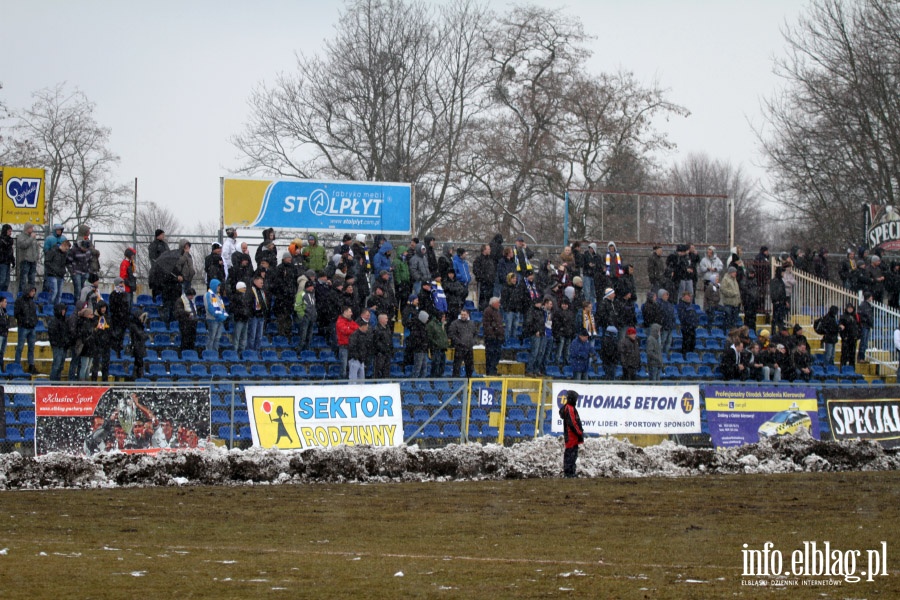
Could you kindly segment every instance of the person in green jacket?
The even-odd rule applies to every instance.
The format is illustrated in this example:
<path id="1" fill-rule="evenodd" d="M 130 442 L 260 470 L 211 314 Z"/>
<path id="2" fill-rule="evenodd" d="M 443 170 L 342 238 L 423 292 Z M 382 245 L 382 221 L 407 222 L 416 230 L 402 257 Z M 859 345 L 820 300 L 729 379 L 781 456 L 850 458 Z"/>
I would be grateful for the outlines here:
<path id="1" fill-rule="evenodd" d="M 399 299 L 406 298 L 412 293 L 412 285 L 409 267 L 406 261 L 408 251 L 407 247 L 400 245 L 393 254 L 391 262 L 395 289 L 395 298 Z"/>
<path id="2" fill-rule="evenodd" d="M 308 237 L 308 245 L 302 249 L 302 255 L 307 267 L 317 272 L 325 269 L 327 265 L 327 261 L 325 249 L 318 242 L 318 236 L 314 233 L 310 233 Z"/>
<path id="3" fill-rule="evenodd" d="M 442 312 L 440 317 L 433 316 L 426 326 L 426 330 L 428 341 L 428 345 L 432 355 L 431 373 L 430 374 L 432 378 L 439 378 L 443 377 L 446 363 L 446 351 L 449 346 L 449 339 L 446 333 L 444 325 L 446 320 L 446 315 Z"/>

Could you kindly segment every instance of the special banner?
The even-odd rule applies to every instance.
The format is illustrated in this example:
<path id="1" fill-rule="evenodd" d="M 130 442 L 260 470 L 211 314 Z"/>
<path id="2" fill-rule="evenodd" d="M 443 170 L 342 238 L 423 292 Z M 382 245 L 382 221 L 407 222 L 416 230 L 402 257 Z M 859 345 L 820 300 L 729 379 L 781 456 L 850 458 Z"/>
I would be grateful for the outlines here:
<path id="1" fill-rule="evenodd" d="M 757 443 L 764 439 L 776 436 L 797 433 L 801 428 L 806 430 L 817 440 L 820 435 L 816 389 L 811 387 L 773 386 L 706 385 L 704 389 L 707 423 L 714 447 L 731 447 Z"/>
<path id="2" fill-rule="evenodd" d="M 400 384 L 370 384 L 364 385 L 280 386 L 244 386 L 250 422 L 253 445 L 266 448 L 301 449 L 347 445 L 398 446 L 403 445 L 403 431 Z"/>
<path id="3" fill-rule="evenodd" d="M 95 386 L 36 386 L 35 391 L 36 428 L 35 433 L 36 454 L 40 455 L 55 452 L 92 455 L 101 452 L 151 453 L 182 448 L 203 448 L 209 443 L 210 427 L 210 388 L 130 388 Z"/>
<path id="4" fill-rule="evenodd" d="M 669 386 L 633 384 L 581 384 L 570 382 L 565 384 L 553 382 L 552 389 L 556 404 L 551 428 L 554 433 L 563 432 L 563 424 L 557 412 L 568 390 L 575 390 L 579 396 L 577 408 L 586 433 L 599 434 L 676 434 L 697 433 L 701 431 L 699 400 L 699 385 L 673 385 Z"/>
<path id="5" fill-rule="evenodd" d="M 823 390 L 832 437 L 836 440 L 855 439 L 867 439 L 876 441 L 886 448 L 900 448 L 900 386 L 877 386 L 877 387 L 827 388 Z"/>
<path id="6" fill-rule="evenodd" d="M 225 179 L 223 185 L 223 212 L 225 225 L 312 231 L 349 231 L 392 234 L 406 234 L 411 233 L 412 197 L 410 184 L 381 182 L 343 182 L 308 180 L 265 180 Z"/>

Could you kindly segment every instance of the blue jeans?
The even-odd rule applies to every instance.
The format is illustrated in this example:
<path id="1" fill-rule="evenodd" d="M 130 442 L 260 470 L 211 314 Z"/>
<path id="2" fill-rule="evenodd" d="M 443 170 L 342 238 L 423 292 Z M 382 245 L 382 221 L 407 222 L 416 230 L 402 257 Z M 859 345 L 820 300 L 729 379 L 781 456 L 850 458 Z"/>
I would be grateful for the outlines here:
<path id="1" fill-rule="evenodd" d="M 582 276 L 583 285 L 583 289 L 584 299 L 590 302 L 592 307 L 596 301 L 596 294 L 594 286 L 594 281 L 593 277 L 587 276 Z M 581 307 L 574 307 L 577 313 Z"/>
<path id="2" fill-rule="evenodd" d="M 338 346 L 338 356 L 341 368 L 341 379 L 347 379 L 348 377 L 349 347 L 349 346 Z"/>
<path id="3" fill-rule="evenodd" d="M 19 266 L 19 291 L 21 295 L 29 286 L 34 286 L 36 279 L 36 263 L 28 261 L 20 261 Z"/>
<path id="4" fill-rule="evenodd" d="M 299 321 L 298 328 L 299 347 L 297 349 L 299 352 L 309 348 L 313 335 L 315 324 L 310 318 L 305 316 Z"/>
<path id="5" fill-rule="evenodd" d="M 518 313 L 511 311 L 503 312 L 503 318 L 505 326 L 505 337 L 506 341 L 510 341 L 514 337 L 516 330 L 516 326 L 518 319 Z"/>
<path id="6" fill-rule="evenodd" d="M 258 351 L 261 345 L 262 335 L 265 328 L 265 319 L 261 317 L 256 318 L 251 318 L 248 327 L 248 334 L 247 349 Z"/>
<path id="7" fill-rule="evenodd" d="M 83 354 L 80 359 L 78 375 L 78 379 L 82 381 L 88 381 L 93 362 L 93 357 L 88 354 Z"/>
<path id="8" fill-rule="evenodd" d="M 36 333 L 34 328 L 30 328 L 19 327 L 18 332 L 18 339 L 15 356 L 15 362 L 20 362 L 23 348 L 27 339 L 28 347 L 27 359 L 29 367 L 34 365 L 34 353 L 36 338 Z"/>
<path id="9" fill-rule="evenodd" d="M 649 380 L 652 381 L 660 381 L 660 366 L 648 366 Z"/>
<path id="10" fill-rule="evenodd" d="M 823 363 L 825 367 L 834 365 L 834 358 L 836 347 L 836 343 L 824 343 L 824 350 Z"/>
<path id="11" fill-rule="evenodd" d="M 432 353 L 432 362 L 430 374 L 431 378 L 443 378 L 446 364 L 446 350 L 434 350 Z"/>
<path id="12" fill-rule="evenodd" d="M 527 373 L 534 373 L 536 374 L 543 373 L 545 369 L 546 357 L 551 346 L 552 339 L 545 336 L 533 336 L 531 355 L 526 370 Z"/>
<path id="13" fill-rule="evenodd" d="M 50 381 L 60 381 L 61 379 L 62 370 L 65 364 L 65 359 L 68 351 L 62 347 L 52 347 L 53 360 L 51 370 L 49 377 Z"/>
<path id="14" fill-rule="evenodd" d="M 207 350 L 218 351 L 219 341 L 224 329 L 224 322 L 213 319 L 206 319 L 207 331 L 207 341 L 206 348 Z"/>
<path id="15" fill-rule="evenodd" d="M 86 273 L 83 274 L 79 273 L 72 273 L 73 288 L 73 292 L 76 302 L 77 302 L 80 296 L 81 290 L 87 280 L 88 274 Z"/>
<path id="16" fill-rule="evenodd" d="M 54 305 L 60 302 L 61 298 L 63 282 L 63 278 L 59 277 L 45 277 L 45 285 L 50 297 L 50 306 Z"/>
<path id="17" fill-rule="evenodd" d="M 247 348 L 249 321 L 235 321 L 232 337 L 233 337 L 233 343 L 238 354 Z"/>
<path id="18" fill-rule="evenodd" d="M 0 337 L 0 366 L 2 366 L 5 361 L 5 356 L 8 340 L 8 336 Z"/>
<path id="19" fill-rule="evenodd" d="M 859 343 L 857 355 L 857 360 L 860 361 L 865 360 L 871 328 L 867 327 L 861 327 L 860 329 L 861 333 Z"/>
<path id="20" fill-rule="evenodd" d="M 428 374 L 427 368 L 428 364 L 427 357 L 428 357 L 427 352 L 416 352 L 414 355 L 414 367 L 410 378 L 419 379 L 425 378 Z"/>
<path id="21" fill-rule="evenodd" d="M 673 334 L 673 330 L 662 330 L 660 337 L 661 351 L 664 357 L 668 356 L 672 344 Z"/>
<path id="22" fill-rule="evenodd" d="M 556 340 L 556 363 L 561 368 L 569 363 L 569 350 L 571 339 L 569 338 L 560 338 Z"/>
<path id="23" fill-rule="evenodd" d="M 0 264 L 0 291 L 8 291 L 10 280 L 10 264 Z"/>
<path id="24" fill-rule="evenodd" d="M 349 380 L 352 382 L 359 382 L 365 380 L 365 363 L 354 359 L 349 360 L 348 367 Z"/>

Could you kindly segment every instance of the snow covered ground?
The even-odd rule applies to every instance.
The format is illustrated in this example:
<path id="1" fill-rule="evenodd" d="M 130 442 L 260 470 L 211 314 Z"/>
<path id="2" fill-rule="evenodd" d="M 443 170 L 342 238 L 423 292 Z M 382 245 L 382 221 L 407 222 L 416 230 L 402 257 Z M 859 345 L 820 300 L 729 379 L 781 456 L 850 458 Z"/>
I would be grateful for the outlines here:
<path id="1" fill-rule="evenodd" d="M 546 437 L 508 447 L 475 444 L 451 445 L 439 449 L 347 447 L 319 450 L 291 451 L 258 449 L 232 450 L 216 447 L 200 451 L 182 451 L 149 455 L 110 453 L 89 457 L 56 453 L 38 457 L 25 457 L 17 453 L 0 455 L 0 489 L 101 488 L 128 486 L 296 484 L 322 482 L 384 482 L 507 479 L 557 477 L 561 475 L 562 443 L 559 437 Z M 878 443 L 862 441 L 817 441 L 804 434 L 741 447 L 722 450 L 688 448 L 669 442 L 643 449 L 615 439 L 587 439 L 577 463 L 580 477 L 683 477 L 717 473 L 778 473 L 807 471 L 900 470 L 900 454 L 885 451 Z"/>

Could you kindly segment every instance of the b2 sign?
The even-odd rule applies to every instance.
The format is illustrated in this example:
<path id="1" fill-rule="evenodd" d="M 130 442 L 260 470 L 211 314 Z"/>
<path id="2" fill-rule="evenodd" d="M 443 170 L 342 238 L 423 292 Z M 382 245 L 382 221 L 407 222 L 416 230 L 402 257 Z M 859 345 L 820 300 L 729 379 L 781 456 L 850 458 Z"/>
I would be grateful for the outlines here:
<path id="1" fill-rule="evenodd" d="M 410 184 L 375 182 L 342 182 L 307 180 L 278 180 L 270 181 L 225 179 L 223 185 L 224 219 L 226 225 L 311 231 L 350 231 L 391 234 L 407 234 L 411 232 L 411 212 L 412 200 Z"/>

